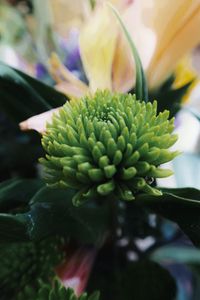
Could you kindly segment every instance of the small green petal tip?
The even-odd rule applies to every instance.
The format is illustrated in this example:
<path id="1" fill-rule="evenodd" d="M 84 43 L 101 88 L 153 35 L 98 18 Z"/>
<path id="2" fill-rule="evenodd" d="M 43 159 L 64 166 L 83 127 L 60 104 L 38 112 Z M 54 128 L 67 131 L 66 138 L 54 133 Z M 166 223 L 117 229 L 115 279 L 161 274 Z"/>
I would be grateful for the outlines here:
<path id="1" fill-rule="evenodd" d="M 98 291 L 95 292 L 89 296 L 87 293 L 84 293 L 79 296 L 76 295 L 75 291 L 71 288 L 67 288 L 61 283 L 59 279 L 55 277 L 52 283 L 46 283 L 44 282 L 40 279 L 38 279 L 38 285 L 39 285 L 37 289 L 33 288 L 30 284 L 25 287 L 23 292 L 19 292 L 15 298 L 17 300 L 70 300 L 99 300 L 100 294 Z M 7 299 L 9 298 L 4 298 Z"/>
<path id="2" fill-rule="evenodd" d="M 177 151 L 173 152 L 168 149 L 177 141 L 177 136 L 172 134 L 173 128 L 173 120 L 168 120 L 169 114 L 167 111 L 157 114 L 157 102 L 147 103 L 136 100 L 135 96 L 130 94 L 113 94 L 108 91 L 97 91 L 93 97 L 86 96 L 80 99 L 75 99 L 65 104 L 60 110 L 60 114 L 53 117 L 52 123 L 47 125 L 47 131 L 42 139 L 42 144 L 46 153 L 46 158 L 42 158 L 41 161 L 45 168 L 46 180 L 50 186 L 73 188 L 77 190 L 73 203 L 77 205 L 95 195 L 106 196 L 116 192 L 122 199 L 128 201 L 134 199 L 136 194 L 140 192 L 156 195 L 161 194 L 158 190 L 149 186 L 152 179 L 170 176 L 173 172 L 161 168 L 160 165 L 171 160 L 179 154 Z"/>

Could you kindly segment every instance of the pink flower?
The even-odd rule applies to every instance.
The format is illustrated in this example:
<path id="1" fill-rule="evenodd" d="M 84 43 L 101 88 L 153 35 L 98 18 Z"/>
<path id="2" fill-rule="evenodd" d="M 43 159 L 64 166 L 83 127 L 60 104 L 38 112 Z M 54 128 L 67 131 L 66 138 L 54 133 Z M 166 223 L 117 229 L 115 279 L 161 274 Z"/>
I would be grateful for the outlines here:
<path id="1" fill-rule="evenodd" d="M 86 287 L 89 277 L 96 255 L 97 250 L 94 248 L 84 247 L 80 247 L 82 248 L 79 248 L 66 258 L 66 259 L 61 265 L 56 268 L 56 273 L 65 287 L 68 288 L 68 287 L 73 288 L 77 296 L 80 296 L 84 291 Z"/>

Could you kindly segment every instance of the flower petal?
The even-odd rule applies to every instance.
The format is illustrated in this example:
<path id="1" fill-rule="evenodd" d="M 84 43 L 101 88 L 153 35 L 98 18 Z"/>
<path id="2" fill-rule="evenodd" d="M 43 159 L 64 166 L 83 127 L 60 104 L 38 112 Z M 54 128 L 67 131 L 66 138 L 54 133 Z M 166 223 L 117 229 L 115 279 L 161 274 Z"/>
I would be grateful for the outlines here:
<path id="1" fill-rule="evenodd" d="M 114 91 L 119 92 L 126 92 L 130 90 L 133 86 L 135 82 L 135 71 L 133 59 L 131 55 L 130 48 L 129 50 L 127 42 L 125 39 L 123 35 L 123 33 L 119 33 L 115 54 L 113 62 L 112 73 L 112 87 Z"/>
<path id="2" fill-rule="evenodd" d="M 80 46 L 80 50 L 81 56 L 86 73 L 88 78 L 91 91 L 94 92 L 98 89 L 105 89 L 107 88 L 111 90 L 112 86 L 112 82 L 111 78 L 112 72 L 112 65 L 116 43 L 117 33 L 117 28 L 115 25 L 115 19 L 112 20 L 114 17 L 109 9 L 106 5 L 98 5 L 94 13 L 90 18 L 88 22 L 80 33 L 80 39 L 79 37 Z"/>
<path id="3" fill-rule="evenodd" d="M 192 64 L 192 57 L 188 55 L 178 63 L 175 69 L 174 76 L 175 74 L 175 80 L 173 84 L 173 86 L 175 89 L 180 88 L 185 85 L 192 81 L 196 81 L 195 80 L 197 77 L 197 73 L 193 67 Z"/>
<path id="4" fill-rule="evenodd" d="M 73 252 L 61 265 L 57 267 L 56 272 L 63 284 L 66 288 L 73 288 L 77 296 L 80 296 L 84 291 L 91 271 L 96 254 L 97 250 L 94 248 L 89 248 L 85 246 L 78 249 Z"/>
<path id="5" fill-rule="evenodd" d="M 83 82 L 80 80 L 62 64 L 58 57 L 55 53 L 53 53 L 49 61 L 49 70 L 53 78 L 57 83 L 56 87 L 61 91 L 65 93 L 66 95 L 71 97 L 72 96 L 78 97 L 86 94 L 89 90 L 88 86 Z"/>
<path id="6" fill-rule="evenodd" d="M 149 2 L 144 0 L 135 0 L 126 10 L 123 15 L 123 19 L 130 34 L 136 46 L 137 50 L 139 53 L 143 66 L 144 70 L 146 70 L 148 66 L 154 52 L 156 43 L 156 38 L 155 33 L 149 25 L 146 20 L 148 18 L 146 10 Z"/>
<path id="7" fill-rule="evenodd" d="M 180 88 L 189 83 L 190 83 L 190 87 L 187 90 L 182 99 L 183 104 L 189 100 L 190 100 L 191 94 L 194 88 L 199 84 L 199 80 L 197 72 L 194 68 L 192 62 L 192 57 L 188 55 L 188 56 L 185 57 L 179 62 L 174 71 L 175 80 L 173 84 L 173 88 L 176 89 Z"/>
<path id="8" fill-rule="evenodd" d="M 174 1 L 164 0 L 162 1 L 156 0 L 151 1 L 152 6 L 145 12 L 148 17 L 147 22 L 149 27 L 156 33 L 156 46 L 151 61 L 147 71 L 149 82 L 151 88 L 157 87 L 173 70 L 177 62 L 181 58 L 196 46 L 200 40 L 199 30 L 200 26 L 200 1 L 196 0 L 192 1 L 188 0 L 180 0 Z"/>
<path id="9" fill-rule="evenodd" d="M 80 88 L 75 85 L 72 84 L 68 82 L 59 82 L 55 87 L 56 89 L 66 95 L 71 98 L 76 97 L 74 98 L 79 98 L 89 93 L 89 87 L 87 90 L 83 89 Z"/>
<path id="10" fill-rule="evenodd" d="M 127 9 L 123 11 L 122 17 L 127 29 L 129 32 L 139 53 L 144 69 L 146 69 L 148 65 L 155 47 L 155 35 L 151 29 L 145 25 L 143 18 L 143 11 L 146 6 L 143 6 L 140 0 L 136 0 L 130 4 Z M 133 87 L 135 79 L 135 68 L 133 59 L 130 48 L 126 39 L 123 32 L 120 30 L 119 36 L 114 59 L 113 66 L 113 87 L 115 91 L 125 92 L 129 90 Z"/>
<path id="11" fill-rule="evenodd" d="M 154 88 L 160 85 L 173 70 L 180 58 L 181 58 L 197 45 L 200 40 L 199 30 L 200 24 L 200 1 L 196 0 L 192 1 L 188 0 L 179 0 L 175 1 L 169 0 L 152 0 L 148 1 L 144 0 L 135 0 L 128 8 L 124 15 L 124 21 L 131 35 L 140 55 L 143 66 L 147 74 L 150 88 Z"/>
<path id="12" fill-rule="evenodd" d="M 37 131 L 40 133 L 44 133 L 46 130 L 46 126 L 47 122 L 50 122 L 53 114 L 58 112 L 59 110 L 59 108 L 56 108 L 40 114 L 38 115 L 36 115 L 24 121 L 19 124 L 20 128 L 22 131 L 33 130 Z"/>

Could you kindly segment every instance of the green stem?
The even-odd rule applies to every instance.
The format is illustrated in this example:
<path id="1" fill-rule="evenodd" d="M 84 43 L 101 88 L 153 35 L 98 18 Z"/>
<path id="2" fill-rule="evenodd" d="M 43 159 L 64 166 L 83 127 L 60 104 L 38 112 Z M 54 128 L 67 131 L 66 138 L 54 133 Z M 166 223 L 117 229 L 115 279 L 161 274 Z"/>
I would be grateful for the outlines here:
<path id="1" fill-rule="evenodd" d="M 94 9 L 94 8 L 96 4 L 96 0 L 89 0 L 90 4 L 92 9 Z"/>
<path id="2" fill-rule="evenodd" d="M 142 64 L 136 47 L 125 25 L 122 20 L 118 11 L 109 3 L 108 2 L 108 6 L 109 6 L 119 22 L 122 29 L 128 42 L 131 49 L 132 54 L 135 62 L 136 74 L 136 79 L 135 88 L 137 100 L 142 100 L 147 102 L 148 100 L 148 89 L 147 80 L 145 76 Z"/>

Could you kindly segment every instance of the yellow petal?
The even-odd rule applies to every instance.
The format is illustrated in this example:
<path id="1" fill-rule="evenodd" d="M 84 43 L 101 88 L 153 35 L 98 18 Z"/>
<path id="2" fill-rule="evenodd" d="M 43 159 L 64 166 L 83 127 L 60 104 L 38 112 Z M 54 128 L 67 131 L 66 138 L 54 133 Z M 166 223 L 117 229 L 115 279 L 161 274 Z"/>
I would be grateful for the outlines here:
<path id="1" fill-rule="evenodd" d="M 144 23 L 143 16 L 143 12 L 146 5 L 142 4 L 141 0 L 130 1 L 126 9 L 122 11 L 122 18 L 131 37 L 136 47 L 141 59 L 144 69 L 146 69 L 150 61 L 153 52 L 155 47 L 155 35 L 153 31 L 148 27 Z M 119 36 L 116 49 L 113 65 L 113 89 L 122 92 L 126 92 L 131 89 L 134 85 L 135 81 L 135 67 L 130 47 L 126 39 L 122 30 L 120 30 Z"/>
<path id="2" fill-rule="evenodd" d="M 79 97 L 84 95 L 89 92 L 87 91 L 89 90 L 87 85 L 80 80 L 62 64 L 58 57 L 55 53 L 53 53 L 49 61 L 49 71 L 56 82 L 57 83 L 56 87 L 57 89 L 65 94 L 70 97 Z"/>
<path id="3" fill-rule="evenodd" d="M 197 77 L 197 73 L 196 72 L 192 66 L 192 57 L 188 55 L 188 56 L 185 57 L 179 62 L 174 71 L 175 79 L 173 86 L 175 89 L 180 88 L 188 83 L 192 81 Z"/>
<path id="4" fill-rule="evenodd" d="M 129 5 L 125 7 L 127 8 L 122 12 L 122 18 L 131 37 L 136 47 L 142 62 L 144 70 L 148 65 L 155 47 L 155 35 L 151 29 L 145 25 L 143 18 L 143 12 L 146 6 L 139 0 L 129 1 Z M 120 30 L 119 37 L 117 44 L 113 65 L 113 88 L 117 91 L 126 92 L 131 89 L 134 85 L 135 81 L 135 67 L 130 47 L 126 39 L 122 30 Z"/>
<path id="5" fill-rule="evenodd" d="M 156 46 L 149 66 L 148 67 L 148 74 L 149 84 L 151 88 L 157 87 L 173 70 L 177 62 L 181 58 L 193 48 L 197 45 L 200 40 L 199 30 L 200 26 L 200 0 L 178 0 L 174 1 L 170 0 L 151 0 L 152 6 L 145 12 L 148 17 L 147 21 L 148 25 L 156 34 Z"/>
<path id="6" fill-rule="evenodd" d="M 112 74 L 113 72 L 112 79 L 112 88 L 114 91 L 121 92 L 126 92 L 130 90 L 133 86 L 135 82 L 135 71 L 133 59 L 127 41 L 123 35 L 123 33 L 120 33 L 118 37 L 117 44 L 113 61 Z"/>
<path id="7" fill-rule="evenodd" d="M 51 122 L 51 121 L 53 114 L 58 113 L 59 109 L 60 108 L 56 108 L 40 114 L 38 115 L 36 115 L 24 121 L 19 124 L 20 128 L 22 131 L 33 130 L 37 131 L 40 133 L 44 133 L 46 130 L 46 126 L 47 122 Z"/>
<path id="8" fill-rule="evenodd" d="M 82 97 L 87 94 L 89 93 L 89 89 L 85 90 L 81 89 L 75 85 L 72 84 L 68 82 L 61 82 L 55 85 L 56 90 L 60 91 L 61 92 L 70 98 L 78 98 Z"/>
<path id="9" fill-rule="evenodd" d="M 187 102 L 190 98 L 191 93 L 195 87 L 199 84 L 199 80 L 197 76 L 197 72 L 194 68 L 192 64 L 192 57 L 188 55 L 182 59 L 176 67 L 174 71 L 175 79 L 173 86 L 174 89 L 180 88 L 185 85 L 191 82 L 190 86 L 184 96 L 182 100 L 183 102 Z"/>
<path id="10" fill-rule="evenodd" d="M 79 37 L 81 57 L 83 62 L 84 68 L 89 81 L 89 85 L 92 92 L 96 91 L 96 89 L 106 89 L 104 88 L 112 89 L 112 82 L 111 78 L 112 72 L 112 65 L 117 35 L 116 21 L 110 10 L 104 5 L 99 5 L 91 17 L 80 33 L 80 39 Z"/>
<path id="11" fill-rule="evenodd" d="M 123 19 L 127 29 L 128 30 L 135 45 L 139 54 L 144 70 L 146 70 L 151 60 L 153 54 L 155 50 L 156 42 L 156 37 L 155 33 L 146 21 L 148 17 L 147 12 L 148 14 L 147 8 L 149 4 L 152 1 L 140 0 L 134 0 L 132 4 L 128 7 L 127 8 L 123 14 Z M 127 45 L 126 48 L 130 48 Z"/>

